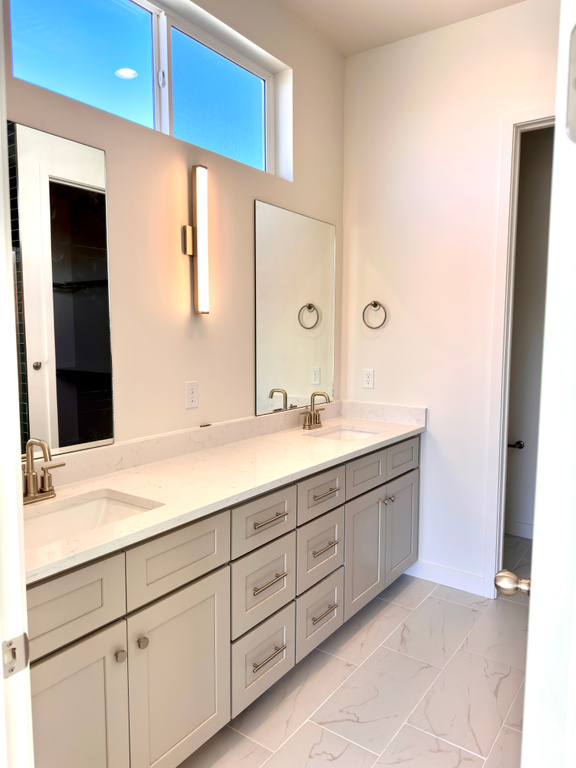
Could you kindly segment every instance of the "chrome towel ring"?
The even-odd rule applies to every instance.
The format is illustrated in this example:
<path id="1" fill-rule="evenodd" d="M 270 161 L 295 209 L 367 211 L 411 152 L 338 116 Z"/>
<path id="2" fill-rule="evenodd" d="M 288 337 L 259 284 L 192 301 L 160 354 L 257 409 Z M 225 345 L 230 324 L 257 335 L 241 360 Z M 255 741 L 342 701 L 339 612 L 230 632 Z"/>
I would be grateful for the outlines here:
<path id="1" fill-rule="evenodd" d="M 320 315 L 318 310 L 313 303 L 308 303 L 301 307 L 298 313 L 298 321 L 302 328 L 309 330 L 312 329 L 318 325 L 320 319 Z M 302 314 L 305 309 L 310 313 L 316 312 L 316 318 L 314 323 L 310 325 L 305 325 L 302 319 L 303 315 Z"/>
<path id="2" fill-rule="evenodd" d="M 387 317 L 387 311 L 383 305 L 378 301 L 375 300 L 366 305 L 363 311 L 362 316 L 363 321 L 366 326 L 371 329 L 377 329 L 382 327 L 386 323 Z M 383 318 L 381 322 L 376 325 L 372 325 L 367 321 L 366 314 L 370 308 L 375 311 L 382 310 L 383 314 Z"/>

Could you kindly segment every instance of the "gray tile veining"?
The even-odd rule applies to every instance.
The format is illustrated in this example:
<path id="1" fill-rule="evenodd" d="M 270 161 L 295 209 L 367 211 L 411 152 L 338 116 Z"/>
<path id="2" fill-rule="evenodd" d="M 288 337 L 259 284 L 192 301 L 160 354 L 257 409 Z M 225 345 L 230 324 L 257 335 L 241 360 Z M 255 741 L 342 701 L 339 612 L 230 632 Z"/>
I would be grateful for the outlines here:
<path id="1" fill-rule="evenodd" d="M 484 763 L 483 759 L 473 754 L 411 726 L 406 725 L 400 731 L 377 762 L 375 768 L 383 768 L 387 766 L 400 766 L 408 768 L 482 768 Z"/>
<path id="2" fill-rule="evenodd" d="M 318 648 L 323 651 L 357 665 L 366 660 L 411 613 L 409 609 L 397 604 L 381 600 L 373 600 L 349 620 Z"/>
<path id="3" fill-rule="evenodd" d="M 510 570 L 514 570 L 520 561 L 527 553 L 531 548 L 531 540 L 529 539 L 507 534 L 504 536 L 503 562 L 503 568 Z"/>
<path id="4" fill-rule="evenodd" d="M 438 585 L 432 593 L 431 596 L 435 597 L 479 610 L 483 611 L 491 604 L 492 600 L 475 594 L 449 587 Z"/>
<path id="5" fill-rule="evenodd" d="M 485 768 L 520 768 L 521 750 L 521 733 L 512 729 L 503 727 L 485 763 Z"/>
<path id="6" fill-rule="evenodd" d="M 522 731 L 523 725 L 524 694 L 525 688 L 525 683 L 523 683 L 510 709 L 505 721 L 505 725 L 516 730 Z"/>
<path id="7" fill-rule="evenodd" d="M 438 585 L 434 583 L 411 576 L 403 574 L 392 584 L 379 595 L 379 598 L 402 605 L 407 608 L 412 609 L 416 608 Z"/>
<path id="8" fill-rule="evenodd" d="M 437 676 L 440 670 L 423 662 L 381 647 L 355 672 L 345 682 L 320 708 L 311 719 L 318 724 L 380 755 L 402 725 L 406 718 Z"/>
<path id="9" fill-rule="evenodd" d="M 178 767 L 181 768 L 260 768 L 272 754 L 271 752 L 260 745 L 227 727 L 225 727 L 195 752 Z"/>
<path id="10" fill-rule="evenodd" d="M 524 674 L 522 670 L 500 662 L 460 650 L 455 654 L 408 719 L 410 724 L 484 757 L 488 754 L 523 680 Z"/>
<path id="11" fill-rule="evenodd" d="M 511 665 L 516 667 L 525 668 L 528 618 L 528 607 L 508 600 L 495 600 L 486 610 L 468 636 L 463 645 L 464 649 Z"/>
<path id="12" fill-rule="evenodd" d="M 274 751 L 302 725 L 310 716 L 339 686 L 356 668 L 354 665 L 315 650 L 231 722 L 231 727 L 269 749 Z"/>
<path id="13" fill-rule="evenodd" d="M 372 768 L 378 756 L 311 722 L 307 722 L 282 746 L 266 764 L 266 768 L 318 768 L 329 765 L 335 768 Z"/>
<path id="14" fill-rule="evenodd" d="M 386 647 L 424 661 L 442 668 L 457 649 L 476 622 L 483 614 L 479 611 L 432 596 L 428 596 L 423 602 L 384 643 Z"/>
<path id="15" fill-rule="evenodd" d="M 179 768 L 344 768 L 519 768 L 523 705 L 527 607 L 522 596 L 492 600 L 404 575 L 363 609 L 244 712 L 184 762 Z M 531 554 L 522 539 L 514 551 L 517 565 Z"/>

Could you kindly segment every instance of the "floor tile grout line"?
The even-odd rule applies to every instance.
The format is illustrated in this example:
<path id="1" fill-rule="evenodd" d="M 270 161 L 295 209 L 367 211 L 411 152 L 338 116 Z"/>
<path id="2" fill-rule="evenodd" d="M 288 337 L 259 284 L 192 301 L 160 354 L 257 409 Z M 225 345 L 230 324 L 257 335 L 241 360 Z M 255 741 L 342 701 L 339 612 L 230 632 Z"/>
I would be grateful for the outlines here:
<path id="1" fill-rule="evenodd" d="M 423 701 L 442 673 L 448 666 L 454 658 L 457 653 L 461 650 L 469 635 L 473 631 L 476 626 L 476 623 L 466 634 L 462 641 L 451 656 L 446 662 L 444 666 L 434 680 L 426 690 L 405 719 L 404 724 L 409 725 L 409 720 L 421 703 Z M 436 734 L 430 734 L 435 736 L 437 738 Z M 493 743 L 490 748 L 492 750 Z"/>
<path id="2" fill-rule="evenodd" d="M 486 758 L 478 753 L 466 747 L 464 747 L 444 737 L 441 737 L 426 730 L 418 726 L 412 724 L 406 723 L 407 727 L 413 728 L 427 735 L 432 737 L 437 740 L 448 744 L 458 749 L 470 754 L 483 760 L 486 760 Z"/>
<path id="3" fill-rule="evenodd" d="M 342 739 L 375 756 L 376 760 L 380 759 L 381 754 L 365 746 L 358 743 L 347 737 L 341 736 L 343 735 L 333 730 L 329 727 L 325 725 L 317 723 L 309 718 L 306 722 L 310 722 L 318 727 L 323 729 L 336 736 Z"/>
<path id="4" fill-rule="evenodd" d="M 249 740 L 266 750 L 271 751 L 274 755 L 274 751 L 259 742 L 255 739 L 253 737 L 249 736 L 235 728 L 228 723 L 225 727 L 229 728 L 236 733 Z"/>

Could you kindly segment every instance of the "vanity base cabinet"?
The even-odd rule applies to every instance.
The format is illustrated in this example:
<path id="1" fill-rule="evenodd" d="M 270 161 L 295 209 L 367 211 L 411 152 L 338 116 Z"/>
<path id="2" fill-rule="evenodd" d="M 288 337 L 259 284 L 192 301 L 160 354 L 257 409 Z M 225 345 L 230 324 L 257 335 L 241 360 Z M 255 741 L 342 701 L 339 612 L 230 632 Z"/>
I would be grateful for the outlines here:
<path id="1" fill-rule="evenodd" d="M 352 616 L 417 561 L 418 555 L 419 470 L 414 470 L 345 504 L 346 525 L 345 578 L 345 621 Z"/>
<path id="2" fill-rule="evenodd" d="M 344 619 L 347 620 L 385 588 L 385 499 L 384 486 L 375 489 L 347 503 L 345 509 L 346 542 L 345 547 L 345 602 Z"/>
<path id="3" fill-rule="evenodd" d="M 32 711 L 34 735 L 35 768 L 126 768 L 130 765 L 129 752 L 127 667 L 125 662 L 126 628 L 124 620 L 119 622 L 31 666 Z M 123 651 L 125 661 L 118 663 L 116 653 Z"/>
<path id="4" fill-rule="evenodd" d="M 225 567 L 127 618 L 130 708 L 131 768 L 174 768 L 230 720 L 230 616 L 229 567 Z"/>
<path id="5" fill-rule="evenodd" d="M 418 560 L 419 485 L 419 470 L 415 470 L 388 484 L 386 489 L 389 500 L 386 506 L 386 566 L 385 587 L 389 585 Z"/>

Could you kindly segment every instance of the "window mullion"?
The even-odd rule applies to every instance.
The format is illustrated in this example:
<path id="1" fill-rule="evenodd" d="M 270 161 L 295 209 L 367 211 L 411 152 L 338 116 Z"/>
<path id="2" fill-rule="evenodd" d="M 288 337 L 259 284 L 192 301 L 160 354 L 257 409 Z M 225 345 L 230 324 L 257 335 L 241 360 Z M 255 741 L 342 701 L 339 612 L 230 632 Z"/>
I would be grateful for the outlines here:
<path id="1" fill-rule="evenodd" d="M 165 12 L 155 13 L 154 34 L 155 64 L 155 129 L 170 135 L 170 74 L 168 22 Z"/>

